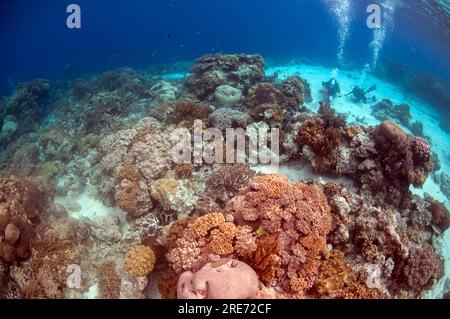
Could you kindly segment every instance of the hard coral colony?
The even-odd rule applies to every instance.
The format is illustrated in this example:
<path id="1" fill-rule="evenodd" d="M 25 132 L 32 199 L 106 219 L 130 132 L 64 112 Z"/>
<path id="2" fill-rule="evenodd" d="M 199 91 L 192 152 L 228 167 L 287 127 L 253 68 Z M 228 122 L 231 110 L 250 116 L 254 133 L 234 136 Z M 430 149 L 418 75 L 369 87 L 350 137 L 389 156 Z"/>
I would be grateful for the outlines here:
<path id="1" fill-rule="evenodd" d="M 372 108 L 375 116 L 384 122 L 368 127 L 346 123 L 325 101 L 317 114 L 304 105 L 313 101 L 310 84 L 301 76 L 290 76 L 283 80 L 265 76 L 264 61 L 260 55 L 217 55 L 204 56 L 197 60 L 185 81 L 149 77 L 128 68 L 73 80 L 63 88 L 44 80 L 36 80 L 18 86 L 14 94 L 2 100 L 0 118 L 9 136 L 1 139 L 0 180 L 0 296 L 11 298 L 153 298 L 412 298 L 424 296 L 436 286 L 445 294 L 444 261 L 437 244 L 450 225 L 450 216 L 446 206 L 429 196 L 423 197 L 411 192 L 412 187 L 422 187 L 437 166 L 430 144 L 418 128 L 419 137 L 410 135 L 401 126 L 411 129 L 414 125 L 408 107 L 395 107 L 392 102 L 384 100 Z M 171 159 L 171 132 L 181 127 L 191 129 L 194 119 L 202 119 L 205 126 L 219 128 L 255 126 L 280 129 L 282 166 L 292 161 L 299 161 L 312 170 L 311 177 L 296 182 L 279 173 L 263 174 L 246 164 L 174 164 Z M 34 127 L 26 123 L 43 120 L 41 107 L 46 104 L 54 107 L 54 120 L 44 126 Z M 74 286 L 67 286 L 67 267 L 75 266 L 83 270 Z"/>

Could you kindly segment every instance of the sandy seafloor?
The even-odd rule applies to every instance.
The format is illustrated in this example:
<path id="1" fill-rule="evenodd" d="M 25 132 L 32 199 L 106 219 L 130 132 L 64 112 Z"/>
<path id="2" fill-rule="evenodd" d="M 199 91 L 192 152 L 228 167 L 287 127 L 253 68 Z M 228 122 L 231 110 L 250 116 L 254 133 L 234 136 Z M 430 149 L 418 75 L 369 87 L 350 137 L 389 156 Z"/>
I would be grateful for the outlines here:
<path id="1" fill-rule="evenodd" d="M 321 97 L 319 92 L 322 87 L 322 81 L 326 81 L 335 75 L 341 89 L 341 96 L 332 101 L 332 106 L 338 113 L 346 116 L 348 123 L 359 125 L 370 126 L 378 125 L 380 121 L 371 114 L 372 110 L 371 106 L 386 98 L 390 99 L 395 105 L 405 103 L 410 106 L 410 112 L 414 121 L 419 121 L 423 123 L 424 134 L 428 137 L 431 143 L 433 152 L 437 154 L 440 160 L 442 172 L 450 172 L 450 135 L 439 127 L 440 115 L 432 106 L 412 95 L 404 92 L 400 88 L 369 75 L 364 76 L 364 82 L 361 71 L 337 70 L 315 65 L 297 64 L 292 64 L 284 66 L 273 66 L 266 68 L 266 76 L 273 76 L 276 72 L 280 81 L 289 76 L 296 75 L 300 76 L 308 81 L 311 87 L 313 101 L 305 105 L 314 112 L 318 110 Z M 106 207 L 100 200 L 93 198 L 89 190 L 76 199 L 81 206 L 81 210 L 70 215 L 75 218 L 85 217 L 90 218 L 95 216 L 111 214 L 120 218 L 122 226 L 122 233 L 126 231 L 127 225 L 125 218 L 126 214 L 118 208 Z M 292 182 L 320 177 L 329 180 L 333 179 L 336 183 L 353 183 L 345 178 L 331 178 L 314 174 L 311 169 L 297 163 L 282 164 L 278 169 L 268 166 L 254 166 L 254 170 L 265 173 L 276 172 L 286 175 Z M 435 242 L 435 246 L 445 261 L 445 275 L 432 289 L 424 293 L 423 298 L 441 298 L 446 284 L 450 283 L 450 229 Z M 376 102 L 370 102 L 366 104 L 353 102 L 351 98 L 345 96 L 356 84 L 367 88 L 376 83 L 377 89 L 368 96 L 375 96 Z M 442 193 L 438 185 L 429 176 L 423 187 L 419 189 L 411 187 L 412 192 L 419 195 L 429 194 L 436 199 L 445 204 L 450 210 L 450 202 Z M 187 73 L 165 74 L 162 79 L 171 79 L 182 78 L 188 75 Z M 94 284 L 86 294 L 85 298 L 95 298 L 97 294 L 97 288 Z M 150 289 L 149 296 L 153 298 L 158 298 L 157 289 Z M 68 198 L 57 198 L 56 201 L 63 204 L 67 204 Z M 155 280 L 151 280 L 150 287 L 155 284 Z M 411 133 L 406 127 L 402 127 L 407 132 Z"/>

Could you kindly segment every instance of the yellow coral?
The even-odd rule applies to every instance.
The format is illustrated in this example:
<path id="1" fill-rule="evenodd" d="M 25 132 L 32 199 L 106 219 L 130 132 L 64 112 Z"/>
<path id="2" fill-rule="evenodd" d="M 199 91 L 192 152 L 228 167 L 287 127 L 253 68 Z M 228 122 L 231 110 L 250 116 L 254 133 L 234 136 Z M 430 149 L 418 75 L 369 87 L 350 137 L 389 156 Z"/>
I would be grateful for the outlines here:
<path id="1" fill-rule="evenodd" d="M 192 223 L 192 231 L 196 240 L 204 238 L 208 241 L 208 249 L 213 253 L 219 255 L 225 255 L 233 253 L 233 241 L 236 229 L 234 224 L 226 221 L 224 215 L 220 213 L 211 213 L 200 217 Z"/>
<path id="2" fill-rule="evenodd" d="M 126 270 L 132 275 L 138 277 L 145 276 L 152 272 L 156 261 L 156 257 L 153 251 L 150 247 L 142 245 L 138 245 L 129 250 L 126 256 L 124 265 Z"/>

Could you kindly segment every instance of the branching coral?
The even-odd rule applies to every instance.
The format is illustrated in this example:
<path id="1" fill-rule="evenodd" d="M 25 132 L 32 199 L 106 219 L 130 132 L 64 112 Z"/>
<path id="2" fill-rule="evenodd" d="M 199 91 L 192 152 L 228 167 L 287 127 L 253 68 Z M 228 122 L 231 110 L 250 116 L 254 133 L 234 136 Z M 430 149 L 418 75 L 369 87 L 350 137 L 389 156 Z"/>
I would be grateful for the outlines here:
<path id="1" fill-rule="evenodd" d="M 306 145 L 319 157 L 324 166 L 326 162 L 333 162 L 332 157 L 332 152 L 341 144 L 342 134 L 341 128 L 345 126 L 345 120 L 343 117 L 335 115 L 335 111 L 326 104 L 323 101 L 319 109 L 320 118 L 313 119 L 305 121 L 299 128 L 298 137 L 298 142 L 302 148 Z M 318 170 L 328 169 L 330 168 L 320 168 L 321 164 L 314 167 Z M 327 164 L 327 166 L 333 167 L 332 164 Z"/>
<path id="2" fill-rule="evenodd" d="M 323 156 L 329 156 L 330 152 L 338 146 L 339 142 L 339 133 L 334 130 L 329 130 L 325 129 L 323 121 L 320 119 L 311 120 L 305 121 L 302 125 L 299 130 L 298 137 L 298 141 L 301 146 L 306 145 L 310 147 L 316 154 Z"/>
<path id="3" fill-rule="evenodd" d="M 188 99 L 183 100 L 178 100 L 172 103 L 167 109 L 172 110 L 168 115 L 166 121 L 170 124 L 180 124 L 186 127 L 191 128 L 193 125 L 194 120 L 201 120 L 207 122 L 208 116 L 214 111 L 208 104 L 202 103 L 196 103 L 195 101 Z"/>
<path id="4" fill-rule="evenodd" d="M 21 284 L 22 295 L 26 298 L 61 298 L 63 295 L 63 289 L 66 288 L 67 276 L 67 266 L 74 264 L 79 265 L 81 258 L 79 253 L 76 248 L 76 243 L 68 238 L 60 239 L 57 231 L 51 228 L 46 228 L 43 234 L 39 235 L 32 240 L 30 244 L 32 254 L 28 262 L 16 270 L 14 279 Z"/>
<path id="5" fill-rule="evenodd" d="M 179 179 L 188 179 L 192 177 L 192 175 L 195 170 L 195 165 L 193 164 L 179 164 L 174 167 L 175 176 Z"/>
<path id="6" fill-rule="evenodd" d="M 145 181 L 135 182 L 127 179 L 123 179 L 117 187 L 117 190 L 114 198 L 117 205 L 123 210 L 132 216 L 139 217 L 149 213 L 153 206 L 150 194 L 150 190 L 148 186 Z"/>
<path id="7" fill-rule="evenodd" d="M 154 266 L 156 261 L 155 255 L 153 251 L 150 247 L 142 245 L 137 245 L 128 251 L 125 258 L 124 265 L 125 269 L 133 276 L 138 277 L 146 276 L 153 271 Z"/>
<path id="8" fill-rule="evenodd" d="M 100 297 L 107 299 L 118 299 L 120 295 L 121 280 L 116 270 L 116 266 L 114 262 L 106 262 L 101 264 L 97 270 L 97 278 L 99 287 Z"/>
<path id="9" fill-rule="evenodd" d="M 206 181 L 206 185 L 207 193 L 203 196 L 211 199 L 222 208 L 228 201 L 231 198 L 237 194 L 241 188 L 247 187 L 250 180 L 255 174 L 255 172 L 251 170 L 249 166 L 245 164 L 226 164 L 228 165 L 219 166 L 218 169 L 211 174 Z"/>

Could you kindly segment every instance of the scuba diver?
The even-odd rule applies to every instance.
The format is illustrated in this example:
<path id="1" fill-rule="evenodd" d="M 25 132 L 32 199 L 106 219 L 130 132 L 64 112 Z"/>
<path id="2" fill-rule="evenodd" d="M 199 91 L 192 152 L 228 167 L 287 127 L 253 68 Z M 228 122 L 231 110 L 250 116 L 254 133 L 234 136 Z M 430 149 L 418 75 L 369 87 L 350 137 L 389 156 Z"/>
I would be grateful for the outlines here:
<path id="1" fill-rule="evenodd" d="M 354 100 L 358 103 L 363 102 L 363 103 L 367 103 L 369 101 L 366 95 L 371 92 L 377 89 L 376 85 L 375 84 L 370 87 L 371 88 L 366 89 L 366 90 L 359 86 L 355 86 L 352 90 L 352 91 L 346 94 L 345 96 L 348 96 L 353 95 Z M 376 99 L 374 98 L 376 97 L 372 97 L 372 100 Z"/>
<path id="2" fill-rule="evenodd" d="M 323 88 L 321 92 L 326 101 L 329 101 L 333 98 L 340 96 L 340 91 L 341 93 L 340 87 L 336 79 L 334 78 L 333 78 L 326 82 L 322 82 L 322 86 Z"/>

